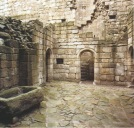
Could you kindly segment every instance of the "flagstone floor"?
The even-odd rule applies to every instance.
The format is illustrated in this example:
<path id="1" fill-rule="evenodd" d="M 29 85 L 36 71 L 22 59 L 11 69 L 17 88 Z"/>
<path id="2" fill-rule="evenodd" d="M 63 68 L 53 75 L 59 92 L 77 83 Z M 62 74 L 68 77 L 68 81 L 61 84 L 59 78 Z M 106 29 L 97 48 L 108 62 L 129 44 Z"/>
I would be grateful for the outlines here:
<path id="1" fill-rule="evenodd" d="M 130 88 L 128 88 L 105 86 L 92 85 L 92 83 L 88 82 L 84 82 L 76 83 L 72 82 L 56 81 L 52 81 L 54 82 L 47 83 L 42 89 L 42 90 L 44 94 L 44 100 L 41 104 L 40 107 L 35 109 L 21 117 L 17 122 L 18 123 L 10 124 L 0 124 L 0 127 L 12 127 L 17 128 L 22 127 L 29 128 L 33 127 L 40 128 L 83 128 L 102 127 L 106 128 L 125 127 L 125 128 L 134 127 L 134 89 Z"/>

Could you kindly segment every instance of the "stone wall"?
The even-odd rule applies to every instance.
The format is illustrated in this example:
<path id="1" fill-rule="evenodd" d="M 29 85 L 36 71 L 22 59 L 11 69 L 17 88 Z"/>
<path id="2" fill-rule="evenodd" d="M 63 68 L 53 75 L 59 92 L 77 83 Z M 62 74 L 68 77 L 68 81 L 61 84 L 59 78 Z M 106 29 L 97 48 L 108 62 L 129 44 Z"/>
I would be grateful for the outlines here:
<path id="1" fill-rule="evenodd" d="M 45 82 L 44 81 L 44 60 L 43 62 L 45 52 L 42 51 L 44 51 L 43 46 L 43 24 L 37 20 L 28 22 L 24 24 L 19 20 L 14 19 L 10 17 L 0 17 L 0 90 L 7 88 L 10 88 L 16 86 L 25 86 L 40 85 Z"/>
<path id="2" fill-rule="evenodd" d="M 39 0 L 41 1 L 33 0 L 13 0 L 1 0 L 0 3 L 0 15 L 9 16 L 11 16 L 18 19 L 25 21 L 29 20 L 33 20 L 38 19 L 44 23 L 44 26 L 47 22 L 48 24 L 51 23 L 60 22 L 65 19 L 68 21 L 74 21 L 75 14 L 74 3 L 75 0 L 65 0 L 67 1 L 61 0 L 49 0 L 51 1 L 45 0 Z"/>
<path id="3" fill-rule="evenodd" d="M 62 80 L 79 81 L 81 80 L 80 63 L 80 53 L 83 51 L 90 51 L 95 53 L 96 48 L 95 45 L 99 42 L 94 40 L 93 37 L 92 33 L 87 33 L 79 34 L 79 29 L 74 24 L 74 22 L 63 22 L 61 23 L 55 24 L 55 42 L 53 46 L 54 66 L 53 64 L 54 74 L 54 79 Z M 63 61 L 62 63 L 58 63 L 58 59 L 63 59 Z"/>
<path id="4" fill-rule="evenodd" d="M 133 29 L 134 21 L 134 10 L 133 7 L 130 11 L 129 15 L 128 16 L 128 25 L 127 23 L 128 29 L 128 38 L 127 53 L 126 65 L 127 71 L 127 79 L 128 83 L 127 83 L 129 86 L 133 84 L 134 84 L 133 79 L 134 81 L 134 76 L 133 71 L 134 73 L 133 67 L 133 63 L 134 55 L 133 50 L 134 46 L 133 42 L 134 44 L 134 36 L 133 31 L 134 27 Z"/>
<path id="5" fill-rule="evenodd" d="M 38 83 L 37 81 L 38 85 L 39 85 L 45 82 L 44 80 L 45 78 L 44 64 L 45 64 L 44 58 L 45 52 L 45 48 L 43 40 L 44 36 L 43 31 L 43 23 L 38 20 L 33 20 L 34 24 L 33 36 L 32 41 L 36 46 L 37 50 L 37 74 L 35 78 L 36 80 L 37 78 Z"/>
<path id="6" fill-rule="evenodd" d="M 17 48 L 5 46 L 0 46 L 0 90 L 5 88 L 9 88 L 15 86 L 17 86 L 19 83 L 19 65 L 18 61 L 19 55 L 19 49 Z"/>
<path id="7" fill-rule="evenodd" d="M 128 15 L 128 19 L 126 20 L 128 20 L 127 24 L 128 30 L 128 48 L 133 45 L 133 40 L 134 42 L 133 35 L 134 37 L 133 32 L 133 28 L 134 30 L 133 26 L 134 22 L 133 24 L 134 20 L 133 17 L 134 19 L 134 8 L 132 8 L 132 11 L 131 9 Z"/>
<path id="8" fill-rule="evenodd" d="M 37 54 L 37 50 L 35 49 L 19 49 L 19 57 L 18 61 L 19 67 L 19 82 L 18 86 L 26 86 L 39 85 L 38 74 L 39 74 L 38 71 L 38 65 Z"/>
<path id="9" fill-rule="evenodd" d="M 96 84 L 127 85 L 133 83 L 134 79 L 133 74 L 133 14 L 133 5 L 134 5 L 132 0 L 91 0 L 90 2 L 87 0 L 81 0 L 77 1 L 73 0 L 42 1 L 37 1 L 33 0 L 27 1 L 7 0 L 0 4 L 4 4 L 4 10 L 1 9 L 0 13 L 6 15 L 10 15 L 16 17 L 25 21 L 32 19 L 37 19 L 42 20 L 43 24 L 36 20 L 35 25 L 34 35 L 31 40 L 37 45 L 38 59 L 37 70 L 38 82 L 36 82 L 40 84 L 53 79 L 58 80 L 81 81 L 81 61 L 80 56 L 82 52 L 86 52 L 88 51 L 92 53 L 94 57 L 94 83 Z M 20 6 L 21 6 L 20 10 L 16 11 Z M 46 26 L 43 31 L 43 25 Z"/>
<path id="10" fill-rule="evenodd" d="M 50 24 L 48 26 L 44 28 L 44 67 L 45 75 L 44 77 L 45 81 L 49 81 L 53 80 L 53 65 L 54 61 L 53 57 L 54 51 L 53 53 L 54 49 L 53 48 L 56 42 L 55 37 L 54 25 Z"/>
<path id="11" fill-rule="evenodd" d="M 95 0 L 94 5 L 95 6 L 94 9 L 93 13 L 90 16 L 89 21 L 87 20 L 88 21 L 84 24 L 81 24 L 81 32 L 84 31 L 92 31 L 94 36 L 98 37 L 101 40 L 111 40 L 119 43 L 119 40 L 123 40 L 125 38 L 123 33 L 125 28 L 127 25 L 127 15 L 128 15 L 130 11 L 133 6 L 133 1 L 131 0 L 121 0 L 117 1 L 111 0 Z"/>

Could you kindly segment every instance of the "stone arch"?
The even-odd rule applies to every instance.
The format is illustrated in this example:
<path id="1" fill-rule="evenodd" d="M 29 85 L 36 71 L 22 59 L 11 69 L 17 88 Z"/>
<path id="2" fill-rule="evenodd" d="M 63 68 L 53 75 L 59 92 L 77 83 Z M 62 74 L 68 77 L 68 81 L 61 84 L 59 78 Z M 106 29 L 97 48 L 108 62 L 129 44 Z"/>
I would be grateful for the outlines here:
<path id="1" fill-rule="evenodd" d="M 86 49 L 82 49 L 78 52 L 77 57 L 78 59 L 80 55 L 83 51 L 90 51 L 94 53 L 95 56 L 96 54 L 96 53 L 94 49 L 90 48 L 84 48 Z"/>
<path id="2" fill-rule="evenodd" d="M 47 48 L 46 53 L 46 82 L 48 82 L 52 80 L 53 78 L 53 64 L 52 51 L 50 48 Z"/>
<path id="3" fill-rule="evenodd" d="M 95 59 L 94 59 L 96 54 L 94 50 L 93 49 L 89 49 L 88 48 L 80 50 L 77 56 L 79 60 L 79 66 L 78 64 L 79 72 L 79 80 L 85 80 L 94 81 L 94 63 Z"/>

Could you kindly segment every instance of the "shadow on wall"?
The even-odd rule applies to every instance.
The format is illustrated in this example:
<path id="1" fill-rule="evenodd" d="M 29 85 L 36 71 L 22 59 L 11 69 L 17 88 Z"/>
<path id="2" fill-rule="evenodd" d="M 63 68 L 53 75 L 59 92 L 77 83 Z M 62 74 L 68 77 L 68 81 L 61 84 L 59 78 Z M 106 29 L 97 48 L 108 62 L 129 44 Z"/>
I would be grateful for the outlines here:
<path id="1" fill-rule="evenodd" d="M 52 60 L 52 52 L 50 48 L 46 51 L 46 82 L 49 82 L 52 78 L 52 69 L 53 71 L 52 67 L 52 63 L 53 65 Z"/>

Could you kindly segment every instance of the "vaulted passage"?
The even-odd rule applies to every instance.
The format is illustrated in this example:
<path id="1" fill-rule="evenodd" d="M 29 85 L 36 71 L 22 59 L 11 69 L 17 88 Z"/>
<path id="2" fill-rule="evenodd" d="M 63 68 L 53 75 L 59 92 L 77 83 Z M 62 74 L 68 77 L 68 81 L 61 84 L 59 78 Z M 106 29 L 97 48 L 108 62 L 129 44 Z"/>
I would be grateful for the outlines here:
<path id="1" fill-rule="evenodd" d="M 81 79 L 82 81 L 86 80 L 93 81 L 94 79 L 94 56 L 92 52 L 90 51 L 83 51 L 80 55 L 81 70 Z"/>

